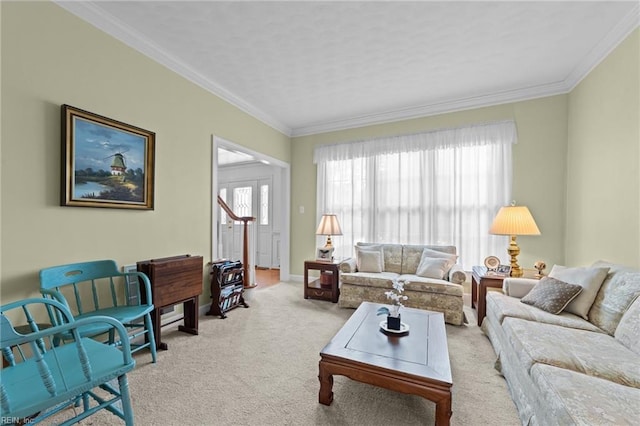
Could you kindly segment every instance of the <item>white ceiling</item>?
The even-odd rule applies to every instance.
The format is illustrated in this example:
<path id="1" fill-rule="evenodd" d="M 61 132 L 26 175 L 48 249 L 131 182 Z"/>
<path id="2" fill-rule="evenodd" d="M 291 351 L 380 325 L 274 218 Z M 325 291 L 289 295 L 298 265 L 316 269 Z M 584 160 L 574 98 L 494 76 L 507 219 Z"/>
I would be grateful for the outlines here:
<path id="1" fill-rule="evenodd" d="M 372 1 L 364 2 L 288 1 L 284 2 L 262 1 L 102 1 L 56 2 L 61 6 L 287 135 L 303 135 L 539 97 L 568 92 L 621 41 L 639 24 L 640 8 L 636 1 L 596 1 L 542 2 L 505 1 L 439 2 Z"/>

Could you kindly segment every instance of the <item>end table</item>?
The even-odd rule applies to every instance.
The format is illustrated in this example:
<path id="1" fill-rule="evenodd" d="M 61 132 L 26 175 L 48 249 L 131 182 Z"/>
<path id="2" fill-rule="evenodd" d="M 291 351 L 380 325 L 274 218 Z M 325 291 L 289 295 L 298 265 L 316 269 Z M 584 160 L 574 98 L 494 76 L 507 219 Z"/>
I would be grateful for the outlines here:
<path id="1" fill-rule="evenodd" d="M 471 302 L 472 308 L 476 308 L 477 312 L 477 320 L 478 326 L 480 326 L 486 314 L 486 296 L 488 288 L 502 288 L 503 284 L 503 280 L 508 277 L 499 275 L 487 275 L 487 268 L 482 266 L 472 266 L 472 278 L 471 287 L 472 293 Z"/>
<path id="2" fill-rule="evenodd" d="M 338 303 L 339 291 L 339 261 L 306 260 L 304 264 L 304 299 L 310 298 L 330 301 L 334 303 Z M 320 271 L 320 277 L 309 282 L 308 270 L 316 270 Z"/>

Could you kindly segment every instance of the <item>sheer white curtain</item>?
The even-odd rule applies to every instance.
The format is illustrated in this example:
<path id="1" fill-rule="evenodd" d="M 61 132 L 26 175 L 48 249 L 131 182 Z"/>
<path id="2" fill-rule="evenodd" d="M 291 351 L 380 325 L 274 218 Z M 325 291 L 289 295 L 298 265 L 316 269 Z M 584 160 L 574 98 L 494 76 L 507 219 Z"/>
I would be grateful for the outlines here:
<path id="1" fill-rule="evenodd" d="M 455 245 L 460 256 L 459 262 L 467 270 L 481 262 L 484 257 L 504 251 L 504 238 L 489 235 L 488 230 L 495 214 L 501 206 L 509 204 L 511 193 L 512 170 L 511 159 L 512 146 L 517 140 L 515 122 L 505 121 L 423 133 L 316 147 L 313 160 L 317 165 L 317 219 L 324 213 L 337 214 L 343 233 L 343 237 L 334 237 L 335 257 L 352 257 L 354 244 L 359 241 L 393 243 Z"/>

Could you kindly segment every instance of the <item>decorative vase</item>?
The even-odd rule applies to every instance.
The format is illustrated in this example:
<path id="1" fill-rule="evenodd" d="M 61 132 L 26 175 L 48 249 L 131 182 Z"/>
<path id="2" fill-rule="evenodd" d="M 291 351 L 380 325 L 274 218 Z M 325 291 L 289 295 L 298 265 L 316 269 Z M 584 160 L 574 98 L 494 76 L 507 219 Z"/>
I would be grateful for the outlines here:
<path id="1" fill-rule="evenodd" d="M 390 315 L 387 316 L 387 328 L 391 330 L 400 330 L 401 328 L 401 317 L 399 313 L 396 318 Z"/>

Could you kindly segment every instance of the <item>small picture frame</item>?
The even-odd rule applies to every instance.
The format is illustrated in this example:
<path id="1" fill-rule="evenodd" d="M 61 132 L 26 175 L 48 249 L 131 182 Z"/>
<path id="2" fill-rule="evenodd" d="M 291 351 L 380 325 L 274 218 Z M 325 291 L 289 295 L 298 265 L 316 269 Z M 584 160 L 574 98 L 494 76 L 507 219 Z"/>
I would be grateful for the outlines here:
<path id="1" fill-rule="evenodd" d="M 334 249 L 333 247 L 327 248 L 321 247 L 323 248 L 317 248 L 317 250 L 316 259 L 322 261 L 331 261 L 333 258 L 333 253 Z"/>
<path id="2" fill-rule="evenodd" d="M 502 264 L 498 266 L 496 272 L 501 275 L 508 276 L 510 275 L 511 267 L 510 265 L 502 265 Z"/>

